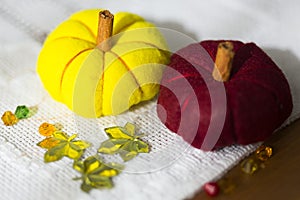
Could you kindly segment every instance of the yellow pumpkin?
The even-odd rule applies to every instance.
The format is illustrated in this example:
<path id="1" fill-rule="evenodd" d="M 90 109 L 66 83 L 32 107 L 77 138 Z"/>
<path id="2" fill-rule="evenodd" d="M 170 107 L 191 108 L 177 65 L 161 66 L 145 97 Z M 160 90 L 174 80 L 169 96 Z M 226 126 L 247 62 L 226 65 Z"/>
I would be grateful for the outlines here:
<path id="1" fill-rule="evenodd" d="M 37 71 L 43 84 L 46 89 L 54 99 L 65 104 L 77 114 L 88 117 L 97 117 L 105 115 L 115 115 L 123 112 L 127 110 L 132 106 L 146 100 L 153 98 L 157 93 L 159 89 L 159 84 L 165 64 L 169 63 L 169 54 L 167 50 L 167 44 L 158 29 L 153 25 L 137 15 L 125 12 L 120 12 L 111 17 L 107 12 L 99 9 L 85 10 L 73 14 L 70 18 L 59 25 L 46 39 L 37 61 Z M 110 27 L 102 27 L 108 24 L 104 22 L 111 22 Z M 107 21 L 107 17 L 110 17 L 110 21 Z M 111 39 L 107 40 L 109 36 Z"/>

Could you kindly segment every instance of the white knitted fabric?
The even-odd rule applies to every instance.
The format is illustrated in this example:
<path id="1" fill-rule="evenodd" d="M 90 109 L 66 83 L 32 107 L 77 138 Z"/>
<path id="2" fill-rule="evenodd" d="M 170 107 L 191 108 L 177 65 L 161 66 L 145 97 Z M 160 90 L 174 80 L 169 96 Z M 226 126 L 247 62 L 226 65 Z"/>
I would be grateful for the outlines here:
<path id="1" fill-rule="evenodd" d="M 256 0 L 243 3 L 237 0 L 226 1 L 226 4 L 215 1 L 196 4 L 191 0 L 185 0 L 184 4 L 169 0 L 163 2 L 158 0 L 152 1 L 130 0 L 100 2 L 96 1 L 26 0 L 22 1 L 12 0 L 2 0 L 0 7 L 1 42 L 0 55 L 0 113 L 9 110 L 13 111 L 19 105 L 38 106 L 37 114 L 26 120 L 21 120 L 17 125 L 10 127 L 0 124 L 0 162 L 1 192 L 0 199 L 12 200 L 26 199 L 30 200 L 79 199 L 180 199 L 191 197 L 206 182 L 220 177 L 258 146 L 258 144 L 243 146 L 230 146 L 214 152 L 206 152 L 190 147 L 177 135 L 167 130 L 157 118 L 154 100 L 121 115 L 96 119 L 86 119 L 76 116 L 63 105 L 51 99 L 43 87 L 35 71 L 35 65 L 42 41 L 46 34 L 60 22 L 73 12 L 82 8 L 93 7 L 104 7 L 116 11 L 126 10 L 140 14 L 166 28 L 176 28 L 180 31 L 185 30 L 197 39 L 212 38 L 230 38 L 256 42 L 264 48 L 283 70 L 290 84 L 293 96 L 294 110 L 286 125 L 298 118 L 300 113 L 300 60 L 300 54 L 296 52 L 296 46 L 293 41 L 299 41 L 299 30 L 292 26 L 297 17 L 291 18 L 291 10 L 298 2 L 291 3 L 291 9 L 280 4 L 268 3 Z M 146 134 L 144 138 L 151 146 L 150 154 L 142 154 L 127 163 L 124 172 L 114 179 L 115 187 L 110 190 L 92 190 L 88 195 L 80 190 L 80 182 L 71 179 L 80 175 L 72 169 L 72 161 L 66 158 L 54 163 L 45 164 L 42 157 L 46 151 L 35 145 L 44 138 L 38 134 L 38 126 L 44 122 L 54 123 L 58 122 L 64 125 L 64 130 L 69 134 L 78 133 L 78 138 L 90 142 L 94 145 L 86 151 L 85 156 L 94 155 L 101 142 L 107 139 L 103 129 L 110 126 L 123 125 L 128 121 L 136 124 L 139 131 Z M 118 156 L 105 156 L 105 160 L 122 162 Z M 283 32 L 282 28 L 290 28 L 289 32 Z M 202 24 L 199 19 L 205 19 Z M 182 8 L 185 12 L 178 12 Z"/>

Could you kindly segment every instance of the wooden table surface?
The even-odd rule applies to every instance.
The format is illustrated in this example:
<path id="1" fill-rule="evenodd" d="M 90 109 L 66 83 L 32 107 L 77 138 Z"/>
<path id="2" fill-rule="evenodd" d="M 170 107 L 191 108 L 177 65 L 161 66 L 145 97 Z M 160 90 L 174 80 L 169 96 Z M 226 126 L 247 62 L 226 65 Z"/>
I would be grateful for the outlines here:
<path id="1" fill-rule="evenodd" d="M 225 194 L 221 192 L 217 197 L 208 197 L 204 191 L 200 191 L 192 200 L 205 200 L 209 199 L 224 200 L 236 200 L 259 199 L 266 200 L 270 199 L 275 200 L 300 200 L 300 119 L 292 124 L 273 135 L 265 144 L 273 148 L 273 155 L 269 160 L 264 163 L 265 167 L 250 175 L 246 174 L 241 171 L 240 165 L 236 166 L 225 175 L 226 180 L 230 180 L 235 186 L 232 192 Z"/>

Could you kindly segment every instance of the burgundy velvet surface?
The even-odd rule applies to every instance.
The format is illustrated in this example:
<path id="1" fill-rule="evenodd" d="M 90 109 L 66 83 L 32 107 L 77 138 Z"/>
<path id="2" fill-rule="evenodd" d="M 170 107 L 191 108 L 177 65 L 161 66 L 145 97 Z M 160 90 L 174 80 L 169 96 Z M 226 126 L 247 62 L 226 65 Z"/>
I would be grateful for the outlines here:
<path id="1" fill-rule="evenodd" d="M 224 123 L 221 133 L 210 133 L 216 134 L 218 138 L 214 142 L 213 149 L 235 144 L 247 144 L 265 140 L 286 120 L 291 113 L 293 105 L 289 85 L 284 75 L 281 71 L 266 53 L 253 43 L 244 43 L 237 41 L 231 41 L 234 45 L 234 49 L 235 55 L 233 61 L 233 66 L 230 80 L 224 83 L 226 94 L 226 102 L 218 102 L 214 105 L 217 110 L 226 106 L 226 114 Z M 213 63 L 215 59 L 218 45 L 221 41 L 203 41 L 203 42 L 190 45 L 173 54 L 169 67 L 165 71 L 162 79 L 160 92 L 158 98 L 158 103 L 157 112 L 159 117 L 166 126 L 170 130 L 179 134 L 187 141 L 197 148 L 208 150 L 203 144 L 205 138 L 210 124 L 219 113 L 215 112 L 213 117 L 212 110 L 211 96 L 216 95 L 219 90 L 207 89 L 216 87 L 216 82 L 212 77 Z M 191 130 L 197 123 L 196 131 Z"/>

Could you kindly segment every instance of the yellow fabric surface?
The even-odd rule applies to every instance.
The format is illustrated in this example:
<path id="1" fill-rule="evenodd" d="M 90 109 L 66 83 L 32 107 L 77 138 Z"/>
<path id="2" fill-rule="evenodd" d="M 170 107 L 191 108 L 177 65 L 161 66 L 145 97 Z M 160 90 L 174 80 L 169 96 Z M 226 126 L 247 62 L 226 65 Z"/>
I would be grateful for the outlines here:
<path id="1" fill-rule="evenodd" d="M 111 51 L 103 52 L 97 48 L 96 39 L 98 28 L 98 18 L 100 9 L 94 9 L 90 10 L 84 10 L 74 14 L 67 20 L 63 22 L 48 36 L 40 53 L 37 65 L 37 71 L 46 89 L 54 99 L 63 103 L 78 114 L 88 117 L 98 117 L 104 115 L 113 115 L 121 113 L 125 111 L 133 105 L 152 98 L 157 94 L 159 88 L 158 86 L 163 70 L 163 65 L 168 63 L 169 59 L 169 54 L 167 53 L 167 46 L 160 32 L 150 23 L 138 16 L 130 13 L 123 12 L 117 13 L 114 17 L 112 44 Z"/>

